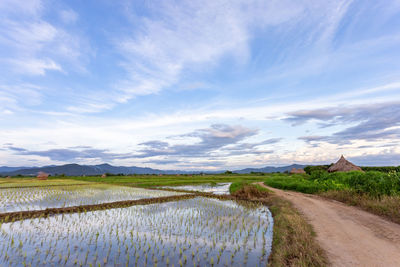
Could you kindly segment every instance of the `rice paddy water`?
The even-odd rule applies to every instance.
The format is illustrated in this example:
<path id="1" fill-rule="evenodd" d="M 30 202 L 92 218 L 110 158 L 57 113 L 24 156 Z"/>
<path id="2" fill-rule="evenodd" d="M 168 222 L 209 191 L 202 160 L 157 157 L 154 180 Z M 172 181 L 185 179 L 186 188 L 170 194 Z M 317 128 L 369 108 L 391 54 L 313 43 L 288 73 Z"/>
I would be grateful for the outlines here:
<path id="1" fill-rule="evenodd" d="M 0 213 L 19 211 L 36 210 L 42 210 L 48 208 L 56 208 L 96 204 L 128 200 L 133 200 L 147 198 L 152 198 L 184 194 L 185 193 L 172 192 L 157 190 L 149 190 L 138 188 L 100 184 L 92 185 L 66 186 L 54 187 L 50 186 L 46 187 L 24 188 L 0 189 Z"/>
<path id="2" fill-rule="evenodd" d="M 192 199 L 106 210 L 68 214 L 61 214 L 0 224 L 0 266 L 162 266 L 265 266 L 271 250 L 273 221 L 268 208 L 258 204 L 246 202 L 226 201 L 201 197 Z M 89 202 L 94 203 L 116 199 L 119 194 L 121 198 L 130 197 L 151 197 L 151 191 L 156 196 L 177 193 L 133 188 L 123 188 L 112 187 L 111 191 L 99 193 L 97 187 L 81 190 L 75 188 L 76 192 L 61 193 L 49 188 L 33 193 L 25 192 L 26 196 L 22 198 L 30 205 L 18 207 L 32 207 L 37 199 L 46 199 L 38 196 L 50 196 L 57 199 L 58 193 L 69 203 Z M 25 194 L 16 192 L 8 193 L 3 192 L 3 196 L 23 196 Z M 62 201 L 44 201 L 42 205 L 59 205 Z M 9 204 L 2 200 L 3 209 Z M 16 203 L 15 198 L 9 197 L 7 199 Z M 83 200 L 78 198 L 79 194 L 83 194 Z M 50 193 L 42 193 L 48 189 Z"/>
<path id="3" fill-rule="evenodd" d="M 207 184 L 195 185 L 175 186 L 165 187 L 163 188 L 182 190 L 190 191 L 194 191 L 212 193 L 218 195 L 229 194 L 229 190 L 231 183 L 220 183 L 215 185 Z"/>

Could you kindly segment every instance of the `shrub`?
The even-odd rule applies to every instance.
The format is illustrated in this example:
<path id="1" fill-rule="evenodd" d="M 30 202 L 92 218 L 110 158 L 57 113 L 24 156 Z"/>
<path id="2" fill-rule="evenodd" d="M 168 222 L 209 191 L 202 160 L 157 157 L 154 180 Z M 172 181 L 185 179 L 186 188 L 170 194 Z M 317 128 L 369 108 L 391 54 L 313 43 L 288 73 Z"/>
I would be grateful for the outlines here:
<path id="1" fill-rule="evenodd" d="M 400 166 L 394 167 L 396 166 L 383 166 L 379 167 L 361 167 L 363 171 L 376 171 L 389 173 L 390 172 L 397 171 L 395 172 L 400 172 Z"/>
<path id="2" fill-rule="evenodd" d="M 332 164 L 330 165 L 323 165 L 309 166 L 305 167 L 304 170 L 306 173 L 310 175 L 312 172 L 317 171 L 321 171 L 326 172 L 328 169 Z"/>
<path id="3" fill-rule="evenodd" d="M 278 188 L 299 191 L 305 193 L 313 193 L 322 192 L 330 190 L 352 190 L 359 194 L 367 194 L 374 198 L 380 198 L 385 195 L 389 196 L 400 195 L 400 173 L 393 171 L 388 173 L 375 171 L 365 172 L 356 171 L 348 172 L 339 172 L 331 173 L 321 170 L 313 170 L 310 176 L 282 176 L 270 177 L 266 180 L 266 184 Z"/>

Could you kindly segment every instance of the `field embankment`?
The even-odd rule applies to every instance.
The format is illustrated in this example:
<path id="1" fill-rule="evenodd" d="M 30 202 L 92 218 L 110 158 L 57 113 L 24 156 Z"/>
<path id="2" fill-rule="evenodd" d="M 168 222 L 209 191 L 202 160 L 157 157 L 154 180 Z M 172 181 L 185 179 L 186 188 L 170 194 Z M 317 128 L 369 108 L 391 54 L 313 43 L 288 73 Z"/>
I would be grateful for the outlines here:
<path id="1" fill-rule="evenodd" d="M 273 215 L 274 221 L 272 252 L 269 259 L 269 266 L 327 266 L 328 262 L 325 253 L 316 241 L 312 228 L 293 206 L 289 201 L 285 200 L 268 190 L 259 185 L 255 185 L 243 182 L 241 183 L 233 183 L 231 186 L 231 194 L 239 199 L 243 199 L 255 201 L 259 201 L 268 206 Z"/>
<path id="2" fill-rule="evenodd" d="M 318 196 L 304 194 L 296 192 L 288 192 L 277 189 L 269 188 L 274 191 L 277 195 L 290 201 L 309 220 L 317 234 L 317 239 L 327 253 L 330 261 L 334 266 L 397 266 L 400 261 L 400 225 L 385 220 L 380 217 L 356 208 L 334 201 L 325 199 Z"/>

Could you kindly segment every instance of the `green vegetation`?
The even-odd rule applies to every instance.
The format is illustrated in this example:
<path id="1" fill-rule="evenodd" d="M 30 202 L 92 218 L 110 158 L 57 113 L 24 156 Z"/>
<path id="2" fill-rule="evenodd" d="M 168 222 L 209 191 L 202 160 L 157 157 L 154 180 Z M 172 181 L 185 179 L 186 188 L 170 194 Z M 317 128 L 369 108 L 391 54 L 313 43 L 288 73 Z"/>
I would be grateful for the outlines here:
<path id="1" fill-rule="evenodd" d="M 35 178 L 30 177 L 26 178 L 19 177 L 17 178 L 0 178 L 0 189 L 5 188 L 9 188 L 18 187 L 16 188 L 25 187 L 50 186 L 55 186 L 55 185 L 59 186 L 64 185 L 79 185 L 88 184 L 88 182 L 76 180 L 53 178 L 49 180 L 38 180 Z"/>
<path id="2" fill-rule="evenodd" d="M 270 191 L 260 186 L 244 182 L 232 183 L 230 190 L 234 196 L 242 199 L 245 198 L 255 201 L 259 201 L 268 206 L 273 215 L 274 221 L 272 251 L 269 258 L 269 266 L 328 266 L 328 261 L 325 253 L 315 240 L 315 234 L 312 228 L 293 206 L 291 203 L 280 198 Z"/>
<path id="3" fill-rule="evenodd" d="M 347 204 L 357 206 L 365 210 L 378 215 L 383 216 L 395 222 L 400 223 L 400 173 L 395 171 L 389 172 L 380 172 L 376 171 L 360 172 L 359 171 L 330 173 L 320 170 L 313 170 L 310 175 L 274 176 L 269 176 L 264 182 L 268 185 L 273 187 L 288 190 L 292 190 L 312 194 L 316 194 L 343 202 Z"/>
<path id="4" fill-rule="evenodd" d="M 304 168 L 304 171 L 308 174 L 310 175 L 312 172 L 317 171 L 327 171 L 328 169 L 331 165 L 317 165 L 315 166 L 308 166 Z"/>
<path id="5" fill-rule="evenodd" d="M 400 166 L 379 166 L 375 167 L 365 166 L 360 168 L 364 171 L 376 171 L 389 173 L 390 172 L 397 171 L 395 172 L 400 172 Z M 311 174 L 313 172 L 318 170 L 327 171 L 327 170 L 332 164 L 330 165 L 320 165 L 308 166 L 304 168 L 304 169 L 307 174 Z"/>
<path id="6" fill-rule="evenodd" d="M 292 190 L 311 194 L 316 193 L 320 191 L 326 191 L 326 187 L 324 185 L 317 183 L 309 178 L 308 176 L 304 175 L 294 175 L 290 176 L 286 175 L 280 175 L 278 176 L 270 176 L 265 180 L 265 184 L 269 185 L 269 186 L 286 190 Z"/>
<path id="7" fill-rule="evenodd" d="M 382 166 L 378 167 L 362 167 L 360 168 L 364 171 L 372 171 L 387 172 L 394 172 L 392 171 L 400 172 L 400 166 L 394 167 L 396 166 Z"/>
<path id="8" fill-rule="evenodd" d="M 188 185 L 205 184 L 248 181 L 247 182 L 261 181 L 266 177 L 261 175 L 247 174 L 217 174 L 215 175 L 143 175 L 119 176 L 108 176 L 104 178 L 97 176 L 90 176 L 84 177 L 80 176 L 74 177 L 68 177 L 68 179 L 90 182 L 99 182 L 112 184 L 125 185 L 139 187 L 146 187 L 173 186 Z"/>
<path id="9" fill-rule="evenodd" d="M 350 190 L 360 194 L 366 194 L 373 198 L 379 199 L 383 196 L 394 196 L 400 194 L 400 174 L 396 172 L 390 172 L 388 173 L 372 171 L 368 172 L 361 172 L 357 171 L 328 173 L 323 171 L 318 170 L 312 172 L 311 175 L 274 176 L 270 176 L 264 181 L 267 185 L 278 188 L 298 191 L 311 194 L 333 190 L 339 191 L 344 190 Z"/>

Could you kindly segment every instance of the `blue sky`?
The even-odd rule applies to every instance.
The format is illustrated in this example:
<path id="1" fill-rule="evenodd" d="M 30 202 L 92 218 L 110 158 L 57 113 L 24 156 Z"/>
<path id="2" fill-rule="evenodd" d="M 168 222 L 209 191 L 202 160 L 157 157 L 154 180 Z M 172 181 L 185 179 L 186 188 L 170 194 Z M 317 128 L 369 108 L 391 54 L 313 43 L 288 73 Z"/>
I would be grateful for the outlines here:
<path id="1" fill-rule="evenodd" d="M 19 166 L 37 166 L 68 163 L 95 164 L 107 162 L 115 165 L 144 166 L 163 169 L 233 169 L 297 163 L 332 163 L 343 154 L 359 165 L 400 165 L 400 7 L 400 0 L 372 1 L 291 1 L 287 0 L 205 1 L 98 1 L 2 0 L 0 6 L 0 165 Z"/>

